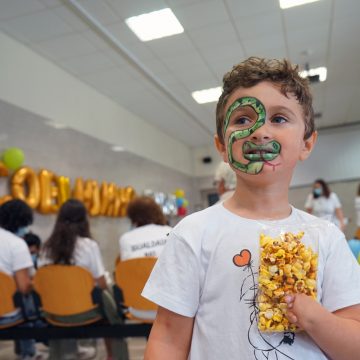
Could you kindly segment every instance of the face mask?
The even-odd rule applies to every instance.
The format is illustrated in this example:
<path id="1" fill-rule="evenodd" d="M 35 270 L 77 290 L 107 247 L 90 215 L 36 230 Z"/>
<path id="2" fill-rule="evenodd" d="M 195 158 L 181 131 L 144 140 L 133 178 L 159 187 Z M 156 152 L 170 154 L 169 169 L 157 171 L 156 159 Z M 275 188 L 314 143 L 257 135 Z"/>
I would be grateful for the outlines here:
<path id="1" fill-rule="evenodd" d="M 20 237 L 22 237 L 29 232 L 29 228 L 27 226 L 25 227 L 21 227 L 16 231 L 16 235 Z"/>
<path id="2" fill-rule="evenodd" d="M 31 254 L 31 257 L 34 264 L 38 263 L 37 262 L 38 255 L 36 254 Z"/>
<path id="3" fill-rule="evenodd" d="M 322 195 L 322 189 L 320 188 L 316 188 L 313 190 L 313 194 L 315 198 L 316 198 Z"/>

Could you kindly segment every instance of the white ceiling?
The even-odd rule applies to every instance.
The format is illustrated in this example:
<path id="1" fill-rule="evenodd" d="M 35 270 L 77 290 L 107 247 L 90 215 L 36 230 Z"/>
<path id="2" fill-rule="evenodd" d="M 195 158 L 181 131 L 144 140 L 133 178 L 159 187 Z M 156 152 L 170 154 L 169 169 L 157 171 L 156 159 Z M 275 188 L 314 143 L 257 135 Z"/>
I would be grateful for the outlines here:
<path id="1" fill-rule="evenodd" d="M 318 2 L 285 10 L 279 9 L 278 0 L 17 0 L 0 0 L 0 30 L 23 43 L 153 125 L 175 138 L 190 146 L 209 145 L 215 128 L 215 103 L 199 105 L 191 97 L 192 91 L 221 85 L 222 75 L 235 64 L 252 55 L 271 57 L 286 57 L 303 66 L 307 62 L 311 67 L 328 66 L 328 78 L 326 82 L 313 85 L 315 100 L 315 111 L 323 114 L 317 121 L 318 128 L 360 122 L 358 107 L 360 100 L 360 42 L 357 37 L 360 33 L 360 0 L 322 0 Z M 128 17 L 166 7 L 171 8 L 185 29 L 183 34 L 143 43 L 129 30 L 124 21 Z M 93 19 L 93 25 L 82 17 L 76 4 Z M 104 32 L 113 39 L 113 44 L 103 37 Z"/>

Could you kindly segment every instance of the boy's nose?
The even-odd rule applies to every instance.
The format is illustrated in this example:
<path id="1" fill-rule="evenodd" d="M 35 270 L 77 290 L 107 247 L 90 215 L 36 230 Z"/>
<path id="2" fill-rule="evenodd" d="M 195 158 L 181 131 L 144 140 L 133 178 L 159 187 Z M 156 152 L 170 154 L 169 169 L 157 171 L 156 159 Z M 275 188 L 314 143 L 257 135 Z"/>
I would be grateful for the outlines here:
<path id="1" fill-rule="evenodd" d="M 260 142 L 266 140 L 266 141 L 270 139 L 271 137 L 271 135 L 265 123 L 264 125 L 257 129 L 251 136 L 251 140 L 254 141 Z"/>

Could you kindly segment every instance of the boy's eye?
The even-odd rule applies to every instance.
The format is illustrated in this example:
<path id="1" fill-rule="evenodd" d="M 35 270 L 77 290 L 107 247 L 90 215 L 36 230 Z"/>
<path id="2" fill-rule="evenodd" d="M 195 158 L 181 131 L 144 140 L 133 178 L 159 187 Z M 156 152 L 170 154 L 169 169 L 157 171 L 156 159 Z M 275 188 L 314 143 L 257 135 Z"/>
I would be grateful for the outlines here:
<path id="1" fill-rule="evenodd" d="M 240 117 L 238 118 L 237 118 L 232 122 L 236 125 L 247 125 L 251 123 L 251 119 L 250 119 L 246 117 Z"/>
<path id="2" fill-rule="evenodd" d="M 278 124 L 287 122 L 288 121 L 285 117 L 281 116 L 276 116 L 272 118 L 271 122 L 276 123 Z"/>

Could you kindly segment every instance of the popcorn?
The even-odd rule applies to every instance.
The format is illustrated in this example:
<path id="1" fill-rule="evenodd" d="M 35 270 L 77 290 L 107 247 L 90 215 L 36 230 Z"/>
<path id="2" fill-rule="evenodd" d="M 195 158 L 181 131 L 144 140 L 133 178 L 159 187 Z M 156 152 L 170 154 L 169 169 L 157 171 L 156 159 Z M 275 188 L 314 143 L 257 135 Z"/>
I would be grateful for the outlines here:
<path id="1" fill-rule="evenodd" d="M 316 282 L 318 259 L 318 255 L 313 251 L 311 247 L 306 247 L 301 240 L 304 236 L 304 232 L 295 233 L 287 232 L 276 239 L 262 234 L 260 236 L 260 245 L 261 249 L 260 258 L 259 281 L 259 292 L 258 301 L 259 315 L 258 328 L 262 331 L 273 331 L 277 332 L 288 331 L 294 331 L 297 329 L 296 325 L 290 323 L 286 317 L 287 305 L 285 301 L 286 294 L 291 293 L 303 293 L 316 299 L 317 292 L 316 287 Z"/>

